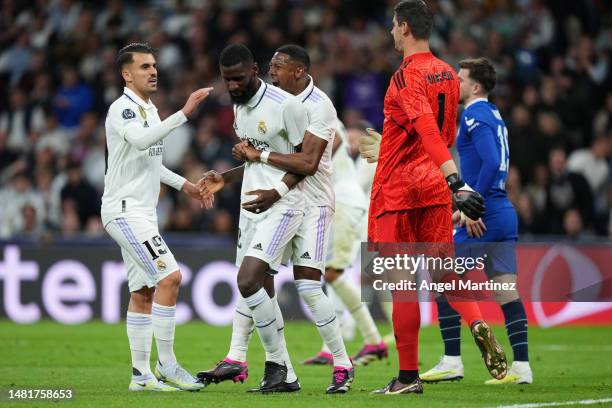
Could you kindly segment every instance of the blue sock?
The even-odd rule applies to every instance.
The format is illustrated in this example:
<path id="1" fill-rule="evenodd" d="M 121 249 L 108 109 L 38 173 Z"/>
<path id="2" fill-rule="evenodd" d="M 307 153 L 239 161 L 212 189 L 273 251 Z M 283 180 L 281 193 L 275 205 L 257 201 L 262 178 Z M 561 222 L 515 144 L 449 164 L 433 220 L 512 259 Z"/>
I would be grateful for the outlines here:
<path id="1" fill-rule="evenodd" d="M 513 350 L 514 360 L 512 361 L 528 361 L 528 323 L 524 307 L 520 299 L 503 305 L 501 306 L 505 319 L 505 324 L 508 337 Z"/>
<path id="2" fill-rule="evenodd" d="M 438 317 L 441 334 L 445 347 L 445 355 L 450 356 L 460 356 L 460 345 L 461 323 L 461 318 L 458 312 L 453 309 L 444 297 L 438 297 L 436 300 L 438 307 Z"/>

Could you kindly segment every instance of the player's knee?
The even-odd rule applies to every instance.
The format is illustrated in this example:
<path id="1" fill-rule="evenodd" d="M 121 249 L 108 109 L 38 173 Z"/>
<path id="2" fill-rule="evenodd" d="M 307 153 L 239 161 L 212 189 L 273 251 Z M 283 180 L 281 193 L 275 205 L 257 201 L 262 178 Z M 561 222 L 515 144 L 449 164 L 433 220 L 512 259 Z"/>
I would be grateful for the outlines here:
<path id="1" fill-rule="evenodd" d="M 164 278 L 159 282 L 158 286 L 171 287 L 179 287 L 181 283 L 182 277 L 182 276 L 179 269 Z"/>
<path id="2" fill-rule="evenodd" d="M 237 280 L 237 285 L 240 292 L 243 297 L 248 297 L 257 292 L 261 287 L 260 282 L 252 276 L 244 274 L 239 274 Z"/>
<path id="3" fill-rule="evenodd" d="M 332 268 L 326 268 L 324 276 L 326 282 L 331 283 L 338 279 L 341 275 L 342 272 L 336 269 Z"/>
<path id="4" fill-rule="evenodd" d="M 504 284 L 506 288 L 502 288 L 493 291 L 493 295 L 495 300 L 500 306 L 514 301 L 520 298 L 518 291 L 516 289 L 516 274 L 500 274 L 492 277 L 493 281 L 498 284 Z"/>
<path id="5" fill-rule="evenodd" d="M 136 291 L 130 293 L 130 303 L 134 308 L 136 310 L 140 311 L 145 312 L 150 309 L 154 299 L 155 288 L 144 287 Z"/>

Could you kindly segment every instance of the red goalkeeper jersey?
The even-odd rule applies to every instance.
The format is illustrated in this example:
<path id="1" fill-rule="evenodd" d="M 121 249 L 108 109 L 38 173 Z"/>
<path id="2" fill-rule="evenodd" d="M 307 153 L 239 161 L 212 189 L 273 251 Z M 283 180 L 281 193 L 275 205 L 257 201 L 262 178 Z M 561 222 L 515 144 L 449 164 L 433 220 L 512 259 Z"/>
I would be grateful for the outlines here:
<path id="1" fill-rule="evenodd" d="M 430 158 L 424 148 L 421 137 L 414 128 L 414 121 L 424 114 L 433 114 L 438 124 L 442 141 L 449 147 L 454 143 L 456 128 L 456 120 L 459 95 L 459 81 L 453 69 L 446 63 L 427 52 L 415 54 L 405 58 L 401 66 L 393 75 L 384 100 L 384 121 L 379 158 L 372 189 L 370 215 L 375 217 L 386 211 L 395 211 L 451 203 L 450 191 L 439 169 Z"/>

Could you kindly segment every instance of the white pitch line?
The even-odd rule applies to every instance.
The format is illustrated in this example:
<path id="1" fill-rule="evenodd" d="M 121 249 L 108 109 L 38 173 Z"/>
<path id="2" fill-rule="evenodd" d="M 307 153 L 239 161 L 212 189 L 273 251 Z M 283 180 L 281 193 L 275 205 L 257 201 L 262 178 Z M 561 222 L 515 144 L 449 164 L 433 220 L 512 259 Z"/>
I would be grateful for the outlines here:
<path id="1" fill-rule="evenodd" d="M 608 352 L 612 351 L 612 345 L 576 345 L 554 344 L 547 344 L 545 345 L 536 345 L 532 346 L 533 349 L 537 349 L 549 351 L 589 351 Z"/>
<path id="2" fill-rule="evenodd" d="M 579 405 L 586 405 L 599 404 L 608 402 L 612 402 L 612 398 L 604 398 L 602 399 L 593 399 L 570 401 L 553 402 L 535 403 L 520 404 L 510 405 L 506 405 L 498 406 L 495 408 L 530 408 L 549 407 L 556 406 Z"/>

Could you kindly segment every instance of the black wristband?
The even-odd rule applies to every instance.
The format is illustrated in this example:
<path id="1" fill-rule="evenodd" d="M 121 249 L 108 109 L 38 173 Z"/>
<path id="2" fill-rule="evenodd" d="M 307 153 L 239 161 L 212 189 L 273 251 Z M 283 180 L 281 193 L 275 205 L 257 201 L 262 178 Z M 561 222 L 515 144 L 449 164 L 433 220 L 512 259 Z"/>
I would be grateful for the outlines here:
<path id="1" fill-rule="evenodd" d="M 455 193 L 462 187 L 465 185 L 464 181 L 460 179 L 457 173 L 453 173 L 446 178 L 447 183 L 450 189 Z"/>

